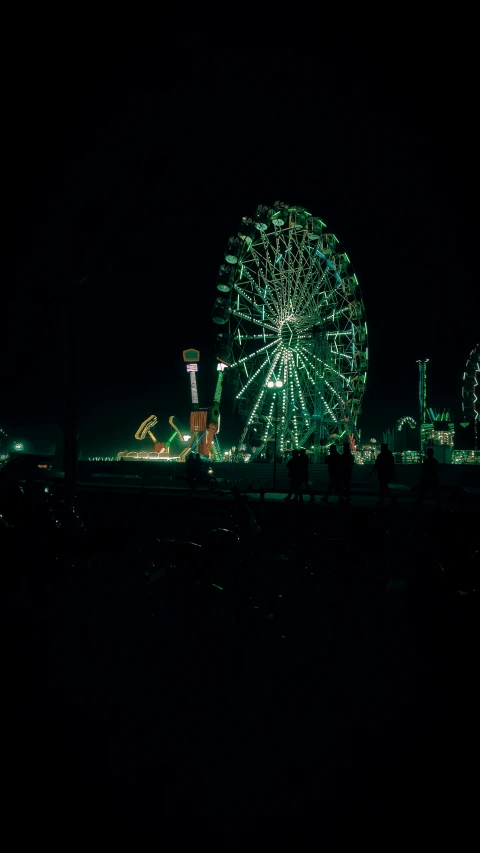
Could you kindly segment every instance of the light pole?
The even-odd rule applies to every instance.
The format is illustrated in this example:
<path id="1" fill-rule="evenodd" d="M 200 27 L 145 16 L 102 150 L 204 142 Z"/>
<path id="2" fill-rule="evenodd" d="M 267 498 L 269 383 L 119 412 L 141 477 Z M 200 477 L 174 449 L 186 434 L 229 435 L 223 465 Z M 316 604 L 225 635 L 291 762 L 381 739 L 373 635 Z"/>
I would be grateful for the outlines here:
<path id="1" fill-rule="evenodd" d="M 276 490 L 276 479 L 277 457 L 277 443 L 278 403 L 277 390 L 275 390 L 274 397 L 274 440 L 273 485 L 274 492 Z M 283 382 L 279 380 L 274 381 L 270 380 L 266 383 L 268 389 L 281 389 L 283 386 Z"/>

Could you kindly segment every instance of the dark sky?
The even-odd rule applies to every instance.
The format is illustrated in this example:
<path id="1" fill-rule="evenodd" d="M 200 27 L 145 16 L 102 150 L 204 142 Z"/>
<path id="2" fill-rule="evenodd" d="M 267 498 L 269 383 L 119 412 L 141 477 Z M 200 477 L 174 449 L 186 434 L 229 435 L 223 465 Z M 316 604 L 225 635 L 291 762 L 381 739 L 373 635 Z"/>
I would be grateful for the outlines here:
<path id="1" fill-rule="evenodd" d="M 180 355 L 186 346 L 201 349 L 200 404 L 209 404 L 216 378 L 212 355 L 216 330 L 211 321 L 216 275 L 228 237 L 236 232 L 242 215 L 253 215 L 257 204 L 283 200 L 308 207 L 339 236 L 354 263 L 365 300 L 370 337 L 370 367 L 361 425 L 364 438 L 376 435 L 400 416 L 417 413 L 417 358 L 430 357 L 429 404 L 459 413 L 461 377 L 466 356 L 479 337 L 475 212 L 478 193 L 472 54 L 464 34 L 460 49 L 456 35 L 424 32 L 350 34 L 337 28 L 307 44 L 299 37 L 277 44 L 237 38 L 221 40 L 202 34 L 159 33 L 116 25 L 100 30 L 83 25 L 60 40 L 54 27 L 43 20 L 12 40 L 11 88 L 3 107 L 8 156 L 4 160 L 8 237 L 2 305 L 0 424 L 16 434 L 49 434 L 61 411 L 61 340 L 57 324 L 62 296 L 73 286 L 79 335 L 79 415 L 82 445 L 91 453 L 108 453 L 134 446 L 133 432 L 146 416 L 155 412 L 164 424 L 171 413 L 184 420 L 189 412 L 189 386 Z M 223 438 L 236 438 L 227 399 L 223 411 Z M 70 282 L 88 276 L 81 286 Z"/>

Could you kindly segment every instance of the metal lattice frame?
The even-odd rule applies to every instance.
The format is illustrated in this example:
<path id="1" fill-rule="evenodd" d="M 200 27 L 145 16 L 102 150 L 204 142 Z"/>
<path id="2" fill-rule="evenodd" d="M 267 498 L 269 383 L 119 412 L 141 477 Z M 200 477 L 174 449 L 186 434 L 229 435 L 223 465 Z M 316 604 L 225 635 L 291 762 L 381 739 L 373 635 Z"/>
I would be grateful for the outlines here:
<path id="1" fill-rule="evenodd" d="M 477 424 L 479 419 L 480 403 L 480 344 L 477 344 L 468 357 L 463 377 L 462 390 L 462 408 L 466 420 L 473 421 Z"/>
<path id="2" fill-rule="evenodd" d="M 365 387 L 368 361 L 367 330 L 363 300 L 350 260 L 335 236 L 327 231 L 324 223 L 299 207 L 286 207 L 276 219 L 277 203 L 262 222 L 257 220 L 251 238 L 242 237 L 241 248 L 233 268 L 227 309 L 230 338 L 233 354 L 229 371 L 235 371 L 236 402 L 246 421 L 238 444 L 243 444 L 250 428 L 255 425 L 261 438 L 256 453 L 261 452 L 274 434 L 274 412 L 277 410 L 278 446 L 281 451 L 313 444 L 318 451 L 325 438 L 344 435 L 358 441 L 356 424 Z M 266 386 L 271 380 L 283 382 L 283 388 L 270 393 Z"/>

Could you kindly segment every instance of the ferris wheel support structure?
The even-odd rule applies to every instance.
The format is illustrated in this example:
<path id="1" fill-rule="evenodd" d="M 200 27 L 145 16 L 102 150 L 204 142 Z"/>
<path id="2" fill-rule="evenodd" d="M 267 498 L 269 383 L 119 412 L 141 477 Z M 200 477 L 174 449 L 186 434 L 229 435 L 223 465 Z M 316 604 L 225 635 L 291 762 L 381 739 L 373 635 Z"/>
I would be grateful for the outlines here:
<path id="1" fill-rule="evenodd" d="M 218 368 L 218 374 L 213 404 L 209 412 L 209 422 L 207 430 L 205 445 L 205 453 L 209 458 L 212 454 L 216 456 L 214 445 L 215 438 L 219 432 L 220 416 L 220 406 L 222 391 L 224 371 L 225 365 L 219 363 Z"/>

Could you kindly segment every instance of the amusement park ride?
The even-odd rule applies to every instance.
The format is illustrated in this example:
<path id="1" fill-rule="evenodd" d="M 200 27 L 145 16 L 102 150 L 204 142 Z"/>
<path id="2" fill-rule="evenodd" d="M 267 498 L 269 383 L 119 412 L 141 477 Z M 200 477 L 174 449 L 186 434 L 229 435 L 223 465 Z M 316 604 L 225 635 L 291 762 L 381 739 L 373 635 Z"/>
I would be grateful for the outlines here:
<path id="1" fill-rule="evenodd" d="M 236 408 L 243 422 L 238 442 L 240 448 L 248 443 L 249 433 L 254 430 L 259 438 L 250 457 L 251 461 L 265 452 L 269 442 L 277 440 L 280 454 L 289 453 L 294 448 L 313 449 L 315 462 L 320 460 L 326 444 L 348 438 L 353 448 L 358 442 L 357 421 L 365 388 L 368 364 L 367 328 L 364 305 L 358 282 L 349 257 L 334 234 L 329 231 L 323 221 L 303 208 L 277 201 L 271 207 L 259 205 L 253 219 L 243 217 L 237 234 L 229 239 L 217 280 L 217 293 L 212 320 L 223 328 L 217 339 L 217 350 L 225 353 L 226 370 L 233 378 Z"/>
<path id="2" fill-rule="evenodd" d="M 199 409 L 198 394 L 196 382 L 196 375 L 200 358 L 200 352 L 194 348 L 183 351 L 183 359 L 186 365 L 187 372 L 190 376 L 192 409 L 190 415 L 190 428 L 191 436 L 189 445 L 181 456 L 183 462 L 191 448 L 197 449 L 202 457 L 217 459 L 221 459 L 217 436 L 220 425 L 220 405 L 223 375 L 223 369 L 219 369 L 219 372 L 213 404 L 209 409 Z M 219 368 L 226 366 L 219 363 Z"/>
<path id="3" fill-rule="evenodd" d="M 168 455 L 171 443 L 178 436 L 182 442 L 190 436 L 183 436 L 179 429 L 174 422 L 174 416 L 169 417 L 169 423 L 173 430 L 169 439 L 164 442 L 158 442 L 152 430 L 158 422 L 157 416 L 151 414 L 140 426 L 135 435 L 135 439 L 140 440 L 145 439 L 147 435 L 151 438 L 154 443 L 154 449 L 156 453 L 160 454 L 164 453 Z"/>
<path id="4" fill-rule="evenodd" d="M 171 430 L 169 438 L 164 441 L 158 441 L 153 431 L 158 423 L 157 415 L 151 415 L 142 422 L 135 434 L 137 440 L 142 441 L 149 437 L 153 443 L 153 450 L 147 451 L 123 451 L 118 454 L 118 458 L 139 459 L 155 459 L 174 460 L 184 462 L 190 452 L 196 451 L 203 457 L 216 460 L 222 459 L 217 437 L 220 426 L 220 407 L 223 379 L 223 370 L 227 365 L 218 356 L 218 375 L 213 403 L 210 408 L 200 408 L 196 378 L 200 356 L 199 349 L 188 349 L 183 351 L 183 359 L 190 379 L 191 395 L 191 406 L 189 432 L 182 432 L 175 422 L 175 416 L 170 416 L 168 420 Z M 170 455 L 171 444 L 176 438 L 181 444 L 181 452 L 175 456 Z"/>

